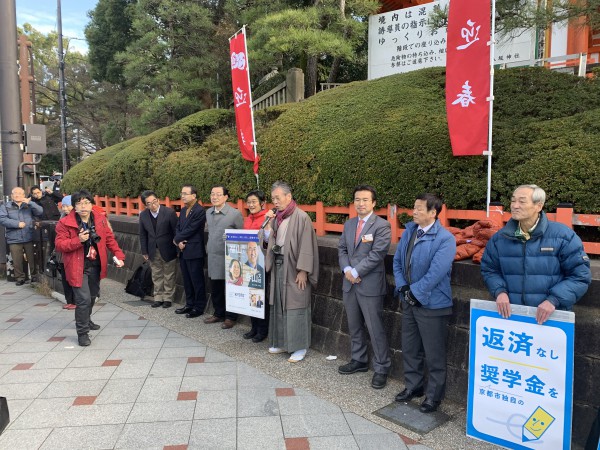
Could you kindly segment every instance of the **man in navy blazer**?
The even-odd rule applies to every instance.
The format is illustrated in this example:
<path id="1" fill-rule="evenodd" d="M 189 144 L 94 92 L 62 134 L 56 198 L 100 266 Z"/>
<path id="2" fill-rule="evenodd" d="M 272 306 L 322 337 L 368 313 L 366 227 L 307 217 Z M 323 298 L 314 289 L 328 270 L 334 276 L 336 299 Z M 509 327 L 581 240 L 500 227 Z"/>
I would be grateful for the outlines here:
<path id="1" fill-rule="evenodd" d="M 383 324 L 383 302 L 387 289 L 384 261 L 391 243 L 391 227 L 389 222 L 381 218 L 374 213 L 376 202 L 376 191 L 372 186 L 360 185 L 354 189 L 354 203 L 358 216 L 347 221 L 339 242 L 338 253 L 340 268 L 344 274 L 343 287 L 343 300 L 347 315 L 349 332 L 351 339 L 351 362 L 338 368 L 339 374 L 350 374 L 358 372 L 366 372 L 368 368 L 367 344 L 363 324 L 367 327 L 371 340 L 373 351 L 373 364 L 374 374 L 371 385 L 375 390 L 385 387 L 391 363 L 389 348 Z"/>
<path id="2" fill-rule="evenodd" d="M 181 192 L 181 198 L 185 206 L 180 213 L 175 236 L 173 240 L 180 250 L 180 266 L 182 273 L 186 298 L 185 306 L 176 310 L 175 314 L 186 314 L 187 319 L 201 316 L 204 312 L 206 305 L 205 280 L 204 273 L 204 262 L 205 250 L 204 235 L 206 220 L 206 211 L 198 202 L 196 188 L 190 185 L 183 185 Z"/>
<path id="3" fill-rule="evenodd" d="M 177 260 L 177 248 L 173 241 L 175 235 L 177 223 L 177 215 L 173 209 L 165 206 L 161 206 L 158 198 L 155 192 L 146 189 L 140 196 L 143 203 L 147 209 L 141 212 L 139 218 L 139 235 L 141 251 L 145 260 L 149 261 L 152 273 L 152 279 L 154 286 L 154 297 L 153 308 L 160 307 L 167 308 L 171 307 L 175 291 L 175 287 Z"/>

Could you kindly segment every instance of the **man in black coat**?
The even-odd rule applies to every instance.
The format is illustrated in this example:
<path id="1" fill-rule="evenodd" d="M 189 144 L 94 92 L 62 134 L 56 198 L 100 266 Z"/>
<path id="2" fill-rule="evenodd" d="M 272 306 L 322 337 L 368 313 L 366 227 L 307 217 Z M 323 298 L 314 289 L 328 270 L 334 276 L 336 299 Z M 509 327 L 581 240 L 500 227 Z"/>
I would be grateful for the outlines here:
<path id="1" fill-rule="evenodd" d="M 177 256 L 177 248 L 174 243 L 177 224 L 177 215 L 173 209 L 161 205 L 157 196 L 153 191 L 145 190 L 141 195 L 141 200 L 147 208 L 139 215 L 139 234 L 141 250 L 144 259 L 150 262 L 154 287 L 154 297 L 153 308 L 160 307 L 167 308 L 171 307 L 175 291 Z"/>
<path id="2" fill-rule="evenodd" d="M 59 220 L 61 215 L 59 210 L 51 194 L 50 195 L 43 193 L 39 187 L 35 186 L 30 189 L 31 198 L 33 202 L 34 202 L 43 208 L 43 214 L 41 218 L 43 220 Z"/>
<path id="3" fill-rule="evenodd" d="M 174 242 L 180 250 L 180 266 L 182 273 L 186 298 L 185 306 L 176 310 L 175 314 L 185 314 L 187 318 L 199 317 L 203 314 L 206 306 L 206 299 L 204 269 L 204 257 L 206 253 L 204 238 L 206 219 L 206 211 L 198 202 L 196 188 L 190 185 L 184 185 L 181 190 L 181 198 L 185 206 L 181 211 L 178 220 Z"/>

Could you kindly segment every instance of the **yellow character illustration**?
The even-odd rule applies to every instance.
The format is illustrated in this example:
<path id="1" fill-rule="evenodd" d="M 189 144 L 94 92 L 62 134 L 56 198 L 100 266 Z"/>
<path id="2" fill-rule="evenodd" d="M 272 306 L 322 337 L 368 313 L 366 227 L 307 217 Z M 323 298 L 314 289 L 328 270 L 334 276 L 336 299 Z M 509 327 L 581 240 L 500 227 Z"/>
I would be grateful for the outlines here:
<path id="1" fill-rule="evenodd" d="M 542 408 L 538 406 L 536 409 L 527 420 L 523 426 L 523 430 L 522 434 L 523 442 L 538 440 L 555 420 L 555 418 Z"/>

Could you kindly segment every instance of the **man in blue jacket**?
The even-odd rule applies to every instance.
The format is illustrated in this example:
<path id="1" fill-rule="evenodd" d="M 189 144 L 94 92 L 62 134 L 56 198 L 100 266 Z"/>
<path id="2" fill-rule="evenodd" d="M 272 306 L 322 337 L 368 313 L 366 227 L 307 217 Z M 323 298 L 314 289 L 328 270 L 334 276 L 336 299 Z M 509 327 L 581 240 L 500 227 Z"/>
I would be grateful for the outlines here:
<path id="1" fill-rule="evenodd" d="M 24 190 L 20 187 L 14 187 L 11 193 L 11 200 L 0 206 L 0 225 L 4 226 L 6 230 L 6 240 L 9 246 L 14 268 L 14 274 L 17 286 L 22 286 L 25 282 L 26 275 L 23 270 L 24 256 L 23 258 L 24 251 L 27 256 L 27 260 L 30 268 L 32 281 L 37 273 L 34 257 L 33 244 L 34 217 L 39 219 L 43 216 L 43 211 L 42 207 L 26 198 Z"/>
<path id="2" fill-rule="evenodd" d="M 522 185 L 515 190 L 511 199 L 511 218 L 505 226 L 491 238 L 486 247 L 481 263 L 481 272 L 490 293 L 496 301 L 499 314 L 505 318 L 510 317 L 511 311 L 510 303 L 537 307 L 536 319 L 539 324 L 543 324 L 556 309 L 571 310 L 573 305 L 585 294 L 591 281 L 591 273 L 589 259 L 584 251 L 581 239 L 569 228 L 562 224 L 550 221 L 542 210 L 546 197 L 544 190 L 535 185 Z"/>
<path id="3" fill-rule="evenodd" d="M 456 251 L 456 244 L 453 235 L 443 227 L 437 219 L 442 207 L 442 201 L 434 194 L 421 194 L 415 201 L 412 222 L 408 223 L 395 252 L 393 267 L 396 287 L 395 294 L 399 295 L 402 306 L 402 346 L 405 383 L 405 389 L 396 396 L 396 401 L 404 402 L 416 397 L 426 396 L 420 407 L 420 412 L 427 413 L 435 411 L 444 397 L 446 381 L 446 354 L 447 324 L 452 311 L 452 296 L 450 282 L 451 269 Z M 429 374 L 427 386 L 424 382 L 424 362 L 426 362 Z"/>

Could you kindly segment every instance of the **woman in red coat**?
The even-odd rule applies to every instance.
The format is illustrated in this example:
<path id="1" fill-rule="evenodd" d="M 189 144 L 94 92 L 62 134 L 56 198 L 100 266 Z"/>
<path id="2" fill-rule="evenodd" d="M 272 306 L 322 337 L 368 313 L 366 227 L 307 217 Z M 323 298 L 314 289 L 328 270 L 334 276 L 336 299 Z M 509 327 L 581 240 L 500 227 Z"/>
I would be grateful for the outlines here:
<path id="1" fill-rule="evenodd" d="M 265 221 L 265 215 L 267 211 L 265 208 L 265 193 L 261 190 L 253 190 L 246 195 L 246 206 L 250 213 L 244 220 L 244 229 L 255 230 L 259 230 Z M 251 317 L 252 329 L 242 336 L 246 339 L 251 339 L 256 343 L 263 341 L 268 336 L 269 318 L 269 303 L 265 300 L 265 318 L 261 319 L 256 317 Z M 269 292 L 268 284 L 265 284 L 265 293 Z M 265 276 L 265 282 L 267 283 L 269 278 Z"/>
<path id="2" fill-rule="evenodd" d="M 69 284 L 73 289 L 76 304 L 75 317 L 79 346 L 89 346 L 91 342 L 88 334 L 90 329 L 95 330 L 101 328 L 90 320 L 93 302 L 99 291 L 100 280 L 106 277 L 107 256 L 107 248 L 116 256 L 115 263 L 118 267 L 122 267 L 125 256 L 119 247 L 104 215 L 98 214 L 94 209 L 94 197 L 88 192 L 83 190 L 72 194 L 71 198 L 74 209 L 57 223 L 55 243 L 56 250 L 62 253 L 66 277 Z"/>

